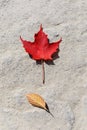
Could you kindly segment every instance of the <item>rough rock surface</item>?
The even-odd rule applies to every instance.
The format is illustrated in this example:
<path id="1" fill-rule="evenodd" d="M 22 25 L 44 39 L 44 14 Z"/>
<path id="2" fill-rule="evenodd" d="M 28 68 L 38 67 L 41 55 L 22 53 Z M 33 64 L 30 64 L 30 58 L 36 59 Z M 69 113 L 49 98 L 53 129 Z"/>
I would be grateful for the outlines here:
<path id="1" fill-rule="evenodd" d="M 87 130 L 87 1 L 85 0 L 35 0 L 0 0 L 0 130 L 61 130 Z M 33 37 L 34 33 L 38 31 L 40 24 L 42 24 L 46 33 L 48 33 L 49 38 L 51 42 L 58 40 L 62 36 L 63 41 L 60 46 L 60 50 L 59 54 L 60 58 L 54 61 L 55 65 L 49 65 L 45 64 L 46 77 L 46 81 L 45 85 L 42 84 L 41 69 L 41 65 L 36 65 L 35 61 L 29 58 L 28 54 L 26 54 L 19 39 L 20 35 L 25 39 L 33 41 Z M 43 110 L 31 106 L 28 102 L 25 95 L 30 92 L 37 93 L 41 95 L 47 102 L 49 107 L 55 118 L 52 118 L 51 115 Z"/>

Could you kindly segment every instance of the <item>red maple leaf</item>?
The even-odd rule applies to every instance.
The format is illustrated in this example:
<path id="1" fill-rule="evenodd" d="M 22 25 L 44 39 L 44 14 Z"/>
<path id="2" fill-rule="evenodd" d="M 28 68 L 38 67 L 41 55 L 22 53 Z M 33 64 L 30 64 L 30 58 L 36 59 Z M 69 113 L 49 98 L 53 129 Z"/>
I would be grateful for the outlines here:
<path id="1" fill-rule="evenodd" d="M 20 37 L 21 40 L 23 44 L 23 46 L 28 54 L 33 58 L 31 59 L 37 60 L 41 60 L 43 64 L 43 61 L 52 60 L 53 60 L 52 55 L 53 57 L 53 54 L 57 52 L 59 48 L 59 45 L 62 40 L 62 38 L 58 41 L 57 42 L 49 43 L 49 38 L 48 40 L 47 36 L 43 31 L 42 25 L 41 24 L 39 32 L 34 35 L 34 42 L 32 42 L 24 40 Z M 43 67 L 44 69 L 44 66 Z"/>

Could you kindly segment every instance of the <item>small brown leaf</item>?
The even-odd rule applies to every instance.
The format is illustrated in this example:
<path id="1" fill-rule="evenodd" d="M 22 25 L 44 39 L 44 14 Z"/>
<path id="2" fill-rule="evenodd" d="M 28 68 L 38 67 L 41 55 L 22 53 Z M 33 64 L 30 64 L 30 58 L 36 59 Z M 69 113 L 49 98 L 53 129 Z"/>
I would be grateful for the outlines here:
<path id="1" fill-rule="evenodd" d="M 49 110 L 49 108 L 47 104 L 41 96 L 37 94 L 31 93 L 32 94 L 27 94 L 26 96 L 30 104 L 36 107 L 37 107 L 41 108 L 45 110 L 49 113 L 54 117 L 52 114 Z"/>

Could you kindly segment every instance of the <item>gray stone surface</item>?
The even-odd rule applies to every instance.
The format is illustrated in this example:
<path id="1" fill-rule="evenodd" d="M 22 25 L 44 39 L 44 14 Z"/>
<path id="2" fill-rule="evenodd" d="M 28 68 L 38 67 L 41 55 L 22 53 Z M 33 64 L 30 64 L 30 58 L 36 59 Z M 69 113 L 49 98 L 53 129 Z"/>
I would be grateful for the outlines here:
<path id="1" fill-rule="evenodd" d="M 85 0 L 40 0 L 0 0 L 0 130 L 61 130 L 87 130 L 87 1 Z M 61 36 L 63 40 L 60 46 L 60 50 L 59 54 L 60 58 L 54 61 L 55 65 L 49 65 L 45 64 L 46 78 L 46 82 L 44 86 L 42 83 L 42 78 L 41 65 L 36 65 L 35 61 L 29 58 L 28 54 L 24 50 L 21 43 L 20 38 L 19 40 L 20 34 L 24 39 L 33 41 L 33 36 L 39 29 L 40 24 L 42 24 L 46 33 L 48 33 L 48 36 L 51 42 L 58 40 Z M 37 93 L 41 95 L 47 102 L 49 107 L 55 118 L 54 118 L 48 113 L 41 109 L 32 107 L 28 102 L 25 95 L 30 92 Z"/>

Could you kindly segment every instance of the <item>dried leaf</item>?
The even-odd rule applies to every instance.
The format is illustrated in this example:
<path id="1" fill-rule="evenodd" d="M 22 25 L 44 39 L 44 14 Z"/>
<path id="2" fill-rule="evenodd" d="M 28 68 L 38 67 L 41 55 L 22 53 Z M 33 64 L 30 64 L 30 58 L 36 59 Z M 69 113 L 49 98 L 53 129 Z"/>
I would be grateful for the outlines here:
<path id="1" fill-rule="evenodd" d="M 30 93 L 32 94 L 29 94 L 28 93 L 27 98 L 31 105 L 33 105 L 33 106 L 42 108 L 46 110 L 45 103 L 44 99 L 40 96 L 37 94 L 36 94 Z"/>
<path id="2" fill-rule="evenodd" d="M 37 107 L 41 108 L 45 110 L 53 116 L 51 112 L 50 113 L 49 108 L 47 104 L 41 96 L 37 94 L 31 93 L 32 94 L 27 94 L 26 96 L 30 104 L 36 107 Z"/>

